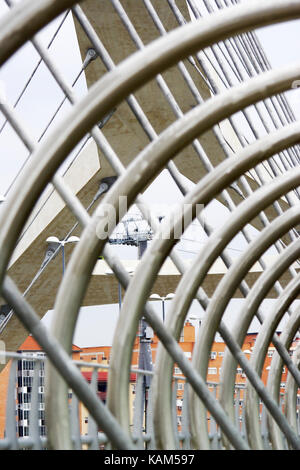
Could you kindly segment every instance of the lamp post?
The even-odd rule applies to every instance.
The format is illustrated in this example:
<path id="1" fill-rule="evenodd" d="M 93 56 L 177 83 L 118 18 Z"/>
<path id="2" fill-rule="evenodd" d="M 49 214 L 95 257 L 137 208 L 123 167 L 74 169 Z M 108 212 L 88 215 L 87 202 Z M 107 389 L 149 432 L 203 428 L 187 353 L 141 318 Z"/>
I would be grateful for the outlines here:
<path id="1" fill-rule="evenodd" d="M 162 312 L 163 322 L 165 322 L 165 301 L 170 300 L 176 295 L 173 293 L 169 293 L 165 296 L 160 296 L 157 294 L 152 294 L 150 297 L 150 299 L 155 300 L 160 300 L 162 303 Z"/>
<path id="2" fill-rule="evenodd" d="M 55 236 L 51 236 L 47 238 L 46 242 L 48 243 L 48 247 L 45 259 L 42 266 L 46 263 L 49 258 L 49 257 L 53 255 L 59 246 L 61 248 L 62 254 L 62 270 L 64 276 L 65 268 L 65 245 L 69 243 L 75 243 L 79 241 L 79 237 L 75 236 L 71 236 L 68 238 L 64 240 L 60 240 L 56 237 Z"/>

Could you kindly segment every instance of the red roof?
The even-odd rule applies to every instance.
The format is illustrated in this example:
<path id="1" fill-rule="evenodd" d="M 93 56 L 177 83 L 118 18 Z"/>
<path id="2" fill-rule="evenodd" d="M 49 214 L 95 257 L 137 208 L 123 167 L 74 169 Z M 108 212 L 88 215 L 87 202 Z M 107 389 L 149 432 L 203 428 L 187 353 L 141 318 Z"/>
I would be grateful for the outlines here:
<path id="1" fill-rule="evenodd" d="M 42 351 L 42 349 L 32 335 L 29 335 L 23 343 L 19 348 L 18 350 L 21 351 Z M 72 352 L 81 351 L 81 349 L 77 346 L 73 344 L 72 347 Z"/>
<path id="2" fill-rule="evenodd" d="M 36 341 L 31 335 L 29 335 L 20 347 L 19 350 L 24 351 L 41 351 L 42 349 Z"/>

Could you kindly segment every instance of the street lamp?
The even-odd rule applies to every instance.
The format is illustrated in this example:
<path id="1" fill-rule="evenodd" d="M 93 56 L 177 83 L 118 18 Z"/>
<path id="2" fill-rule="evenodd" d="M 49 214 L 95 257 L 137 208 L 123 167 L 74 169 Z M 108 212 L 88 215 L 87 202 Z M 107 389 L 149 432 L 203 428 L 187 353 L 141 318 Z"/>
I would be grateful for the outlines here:
<path id="1" fill-rule="evenodd" d="M 64 276 L 65 268 L 65 245 L 69 243 L 75 243 L 80 241 L 79 237 L 75 236 L 71 236 L 64 240 L 59 240 L 57 237 L 53 236 L 49 236 L 46 241 L 48 244 L 48 246 L 45 259 L 44 260 L 42 266 L 47 263 L 48 259 L 53 256 L 53 255 L 60 246 L 62 253 L 62 264 L 63 274 Z"/>
<path id="2" fill-rule="evenodd" d="M 162 311 L 163 323 L 165 320 L 165 301 L 167 300 L 171 300 L 175 295 L 174 293 L 170 293 L 165 296 L 160 296 L 157 294 L 152 294 L 150 297 L 150 299 L 155 300 L 161 300 L 162 302 Z"/>

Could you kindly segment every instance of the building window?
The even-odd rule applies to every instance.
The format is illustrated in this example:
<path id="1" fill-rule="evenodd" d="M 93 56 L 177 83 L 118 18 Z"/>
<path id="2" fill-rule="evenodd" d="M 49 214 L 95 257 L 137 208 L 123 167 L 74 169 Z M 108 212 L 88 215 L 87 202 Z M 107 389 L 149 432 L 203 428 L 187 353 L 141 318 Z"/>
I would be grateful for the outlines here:
<path id="1" fill-rule="evenodd" d="M 40 432 L 40 436 L 46 436 L 46 427 L 44 426 L 42 426 L 39 428 Z"/>
<path id="2" fill-rule="evenodd" d="M 23 378 L 23 386 L 30 387 L 32 387 L 33 379 L 32 377 L 26 376 L 24 377 Z"/>
<path id="3" fill-rule="evenodd" d="M 215 360 L 217 357 L 217 352 L 213 351 L 211 351 L 210 355 L 210 359 Z"/>
<path id="4" fill-rule="evenodd" d="M 24 393 L 23 396 L 24 403 L 31 403 L 31 394 L 29 393 Z"/>
<path id="5" fill-rule="evenodd" d="M 217 368 L 215 367 L 209 367 L 208 370 L 208 374 L 213 375 L 217 374 Z"/>

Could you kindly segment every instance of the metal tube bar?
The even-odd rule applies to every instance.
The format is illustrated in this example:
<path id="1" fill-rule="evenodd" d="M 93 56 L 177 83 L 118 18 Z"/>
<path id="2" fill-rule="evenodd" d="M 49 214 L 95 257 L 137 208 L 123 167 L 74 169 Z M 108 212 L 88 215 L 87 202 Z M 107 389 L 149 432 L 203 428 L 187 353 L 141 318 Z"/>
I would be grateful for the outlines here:
<path id="1" fill-rule="evenodd" d="M 6 276 L 2 289 L 4 294 L 9 303 L 14 305 L 15 313 L 26 327 L 34 336 L 49 358 L 51 362 L 55 365 L 55 369 L 61 374 L 69 385 L 85 405 L 100 427 L 119 448 L 131 450 L 135 448 L 130 439 L 122 430 L 111 414 L 107 409 L 91 390 L 78 369 L 72 362 L 69 356 L 66 352 L 53 336 L 49 334 L 47 328 L 41 323 L 39 318 L 25 300 L 19 292 L 12 281 Z M 64 443 L 67 448 L 71 447 L 71 443 L 68 443 L 69 436 L 64 436 L 63 442 L 58 445 L 57 449 L 64 448 Z M 55 432 L 55 426 L 51 426 L 51 422 L 48 429 L 52 432 Z"/>
<path id="2" fill-rule="evenodd" d="M 235 66 L 237 71 L 241 76 L 240 81 L 247 78 L 247 77 L 243 71 L 238 65 L 234 57 L 231 53 L 229 49 L 225 42 L 225 47 L 229 55 L 231 60 Z M 269 107 L 267 101 L 263 99 L 262 104 L 264 105 L 265 109 L 270 117 L 275 129 L 278 128 L 278 124 L 277 124 L 273 113 Z M 271 132 L 260 110 L 258 105 L 253 106 L 256 110 L 258 115 L 261 121 L 267 133 Z M 242 112 L 245 113 L 246 118 L 250 120 L 250 127 L 254 129 L 254 125 L 251 121 L 251 117 L 246 110 Z M 209 12 L 211 13 L 214 11 L 211 7 L 210 1 L 204 1 L 205 4 Z M 226 78 L 229 86 L 232 86 L 233 84 L 229 75 L 227 73 L 225 77 Z M 273 172 L 274 172 L 274 167 L 271 160 L 269 163 Z M 283 152 L 283 154 L 288 153 L 291 158 L 290 154 L 292 150 L 288 149 L 287 152 Z M 294 167 L 297 162 L 293 161 Z M 216 54 L 217 59 L 219 54 Z M 251 73 L 250 76 L 254 76 Z M 284 155 L 283 156 L 285 159 Z M 282 162 L 282 158 L 281 159 Z"/>
<path id="3" fill-rule="evenodd" d="M 14 6 L 3 18 L 0 23 L 0 51 L 0 63 L 3 64 L 10 56 L 39 30 L 60 14 L 71 7 L 75 2 L 75 0 L 42 0 L 38 2 L 33 2 L 30 0 L 24 0 L 21 2 Z"/>
<path id="4" fill-rule="evenodd" d="M 260 134 L 255 125 L 250 114 L 247 109 L 241 111 L 253 134 L 256 139 L 260 138 Z M 212 47 L 213 55 L 217 58 L 221 68 L 222 74 L 226 79 L 229 87 L 233 87 L 233 83 L 229 75 L 224 68 L 221 60 L 219 60 L 217 55 L 214 49 Z M 257 105 L 254 105 L 260 119 L 264 126 L 268 134 L 270 131 L 262 115 L 261 114 Z M 241 135 L 237 127 L 233 122 L 232 118 L 229 118 L 229 122 L 230 121 L 243 147 L 245 145 L 242 139 L 241 140 Z M 190 5 L 193 6 L 193 11 L 197 18 L 201 17 L 198 10 L 194 0 L 188 0 Z M 260 182 L 262 183 L 266 181 L 264 176 L 258 167 L 255 171 L 256 172 Z M 274 171 L 274 165 L 272 165 L 272 159 L 270 159 L 269 164 L 274 176 L 277 174 Z M 282 212 L 280 206 L 277 204 L 275 209 L 280 213 Z M 211 10 L 208 6 L 210 2 L 203 1 L 210 12 Z"/>
<path id="5" fill-rule="evenodd" d="M 239 273 L 242 277 L 242 273 L 246 274 L 248 270 L 244 271 L 242 268 L 248 266 L 247 260 L 250 259 L 263 251 L 264 245 L 260 251 L 255 251 L 259 244 L 254 241 L 250 248 L 254 249 L 248 252 L 243 258 L 244 263 L 243 266 L 236 262 L 229 271 L 220 282 L 214 294 L 207 311 L 207 315 L 203 324 L 201 339 L 201 341 L 197 342 L 195 349 L 195 360 L 194 365 L 203 375 L 208 361 L 208 352 L 215 333 L 216 324 L 218 324 L 222 314 L 225 310 L 229 300 L 230 292 L 232 292 L 233 284 L 238 285 L 240 280 L 236 281 Z M 276 228 L 277 219 L 270 225 L 274 227 L 273 231 L 271 231 L 270 240 L 272 241 L 276 235 Z M 270 233 L 270 228 L 266 228 L 261 234 L 266 234 L 262 240 L 265 241 Z M 219 298 L 219 302 L 216 306 L 216 299 L 220 292 L 223 293 L 221 298 Z M 225 382 L 231 384 L 230 378 L 227 374 Z M 279 218 L 278 224 L 280 224 L 280 219 L 285 220 L 285 215 L 284 215 Z M 199 353 L 201 357 L 201 365 L 197 359 Z M 224 369 L 228 372 L 228 368 L 224 366 L 222 370 L 222 377 Z M 266 242 L 265 246 L 269 246 L 271 244 Z M 297 213 L 297 208 L 293 208 L 295 212 Z M 290 213 L 288 210 L 285 214 Z M 258 243 L 260 238 L 259 236 Z"/>
<path id="6" fill-rule="evenodd" d="M 244 313 L 237 320 L 233 329 L 233 334 L 240 345 L 242 345 L 246 334 L 252 320 L 255 315 L 264 295 L 270 290 L 273 284 L 284 272 L 291 263 L 296 259 L 300 251 L 298 240 L 289 246 L 282 255 L 280 255 L 271 268 L 264 271 L 251 290 L 245 302 Z M 231 409 L 232 395 L 234 388 L 236 361 L 232 359 L 232 355 L 226 354 L 222 365 L 221 384 L 222 382 L 220 397 L 221 402 L 229 415 L 233 415 L 233 409 Z M 254 449 L 258 448 L 263 449 L 263 444 L 258 434 L 250 432 L 249 435 L 250 443 Z M 238 269 L 237 265 L 239 266 L 244 262 L 246 257 L 242 256 L 238 263 L 236 264 L 235 269 Z M 224 377 L 226 377 L 226 382 L 223 381 Z M 251 248 L 255 249 L 254 244 Z"/>
<path id="7" fill-rule="evenodd" d="M 279 402 L 280 392 L 280 384 L 283 364 L 281 359 L 276 352 L 275 352 L 272 358 L 271 367 L 268 378 L 267 384 L 267 388 L 272 398 Z M 288 350 L 297 330 L 300 325 L 300 311 L 299 306 L 293 313 L 289 319 L 287 324 L 281 336 L 281 340 L 285 348 Z M 271 442 L 274 449 L 282 449 L 284 445 L 282 436 L 278 430 L 277 426 L 269 416 L 268 421 L 270 437 Z"/>
<path id="8" fill-rule="evenodd" d="M 287 376 L 285 394 L 285 414 L 290 424 L 296 432 L 298 432 L 297 421 L 297 397 L 298 387 L 290 373 Z M 293 355 L 293 361 L 298 368 L 300 363 L 299 352 L 299 345 Z"/>
<path id="9" fill-rule="evenodd" d="M 182 315 L 180 325 L 177 323 L 178 332 L 180 333 L 183 322 L 189 307 L 188 307 L 200 283 L 201 283 L 199 276 L 196 282 L 195 278 L 190 268 L 184 275 L 181 280 L 176 292 L 175 299 L 171 303 L 172 312 L 170 316 L 175 324 L 178 312 Z M 227 230 L 228 227 L 213 234 L 208 241 L 205 247 L 205 254 L 202 252 L 192 265 L 196 272 L 201 272 L 197 269 L 202 265 L 205 269 L 206 273 L 211 264 L 221 251 L 228 241 L 231 240 L 231 236 Z M 244 209 L 242 208 L 247 206 L 247 213 L 251 219 L 251 213 L 249 209 L 249 201 L 248 200 L 241 204 L 234 214 L 234 223 L 237 222 L 238 226 L 235 230 L 235 234 L 244 223 L 241 221 L 239 211 Z M 258 205 L 267 203 L 260 200 L 260 189 L 251 197 L 252 201 L 256 201 L 252 207 L 257 209 Z M 220 248 L 211 259 L 209 253 L 210 253 L 209 246 L 210 246 L 213 252 L 219 244 Z M 166 376 L 167 369 L 165 366 L 159 370 L 164 370 L 164 376 L 160 378 L 167 381 Z M 188 292 L 188 298 L 185 293 L 187 280 L 189 285 Z M 165 407 L 163 406 L 160 412 L 164 409 L 167 414 L 167 403 L 164 403 Z M 269 187 L 268 192 L 274 194 L 273 188 Z M 185 305 L 183 310 L 184 299 L 185 300 L 189 299 Z M 171 325 L 169 323 L 167 328 L 173 330 Z M 155 251 L 158 253 L 162 250 L 162 247 Z M 164 388 L 160 382 L 160 390 Z M 277 190 L 279 184 L 277 181 Z M 159 349 L 158 356 L 159 357 L 160 351 Z M 193 284 L 191 280 L 194 280 Z M 264 189 L 266 192 L 267 188 Z"/>
<path id="10" fill-rule="evenodd" d="M 178 21 L 180 25 L 184 25 L 184 19 L 173 0 L 167 0 Z M 245 190 L 247 195 L 249 195 L 253 192 L 248 182 L 245 177 L 241 177 L 241 185 Z M 232 201 L 228 194 L 224 193 L 223 195 L 226 205 L 229 205 L 229 209 L 233 210 L 235 206 Z M 263 212 L 259 217 L 261 221 L 264 226 L 268 225 L 268 219 Z M 213 82 L 210 72 L 205 66 L 205 63 L 201 63 L 211 83 Z M 245 230 L 243 230 L 242 233 L 248 243 L 249 243 L 251 237 L 247 234 Z M 216 135 L 221 145 L 221 138 L 219 130 L 215 129 Z M 280 214 L 280 209 L 276 201 L 276 209 Z M 280 246 L 276 243 L 276 248 L 280 253 Z M 292 240 L 296 237 L 291 232 L 290 236 Z M 233 127 L 237 134 L 239 133 L 232 122 Z M 216 86 L 212 93 L 215 94 L 217 90 Z M 245 146 L 243 141 L 241 140 L 242 147 Z M 208 169 L 211 165 L 209 162 Z M 206 166 L 208 164 L 205 162 Z"/>
<path id="11" fill-rule="evenodd" d="M 277 299 L 273 308 L 268 316 L 264 321 L 258 334 L 252 354 L 250 358 L 250 363 L 260 376 L 269 345 L 275 332 L 277 327 L 288 307 L 299 294 L 299 289 L 300 277 L 299 275 L 291 281 L 281 295 Z M 256 394 L 249 383 L 247 387 L 245 408 L 246 406 L 246 420 L 247 426 L 251 427 L 253 436 L 250 438 L 255 440 L 256 433 L 259 429 L 259 418 L 257 408 Z"/>

